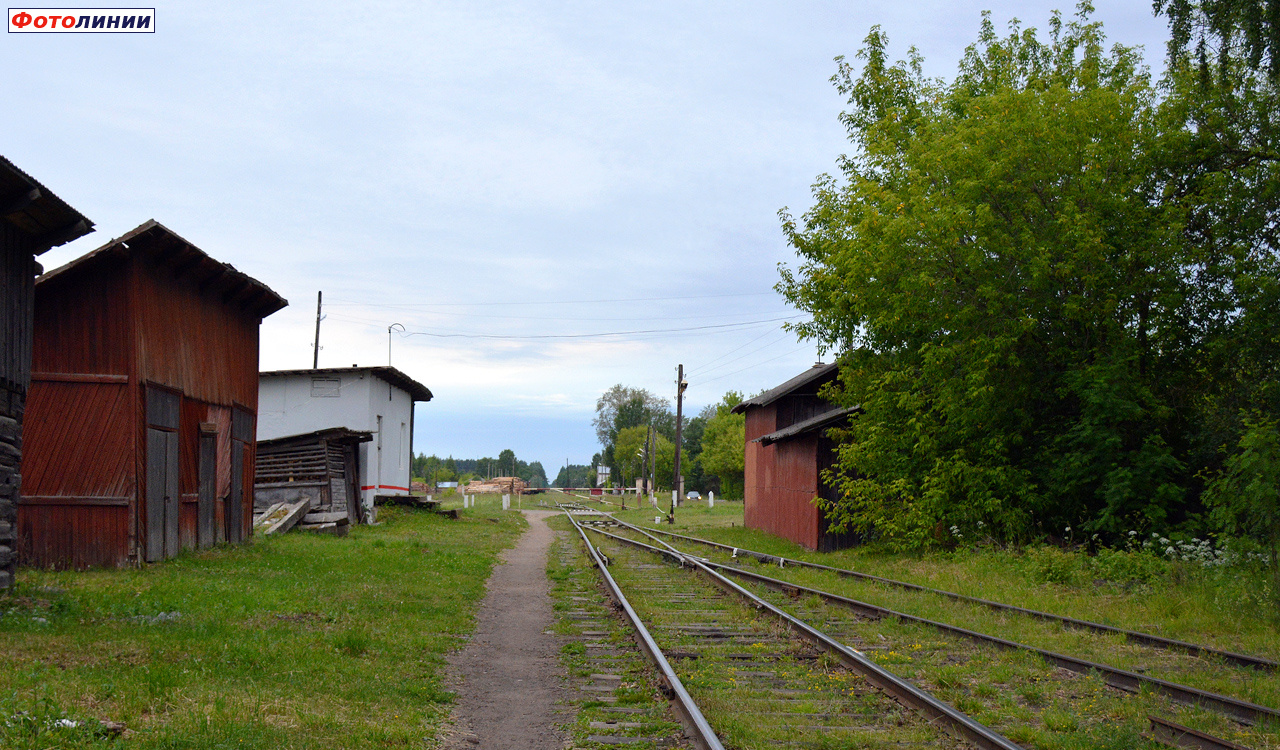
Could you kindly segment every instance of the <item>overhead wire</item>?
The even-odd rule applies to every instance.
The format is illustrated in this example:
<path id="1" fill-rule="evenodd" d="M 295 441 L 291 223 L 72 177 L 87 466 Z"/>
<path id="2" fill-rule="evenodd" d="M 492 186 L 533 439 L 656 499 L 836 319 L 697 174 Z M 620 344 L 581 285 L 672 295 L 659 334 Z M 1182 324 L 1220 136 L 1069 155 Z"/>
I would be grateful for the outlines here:
<path id="1" fill-rule="evenodd" d="M 351 306 L 374 307 L 390 309 L 415 309 L 433 307 L 513 306 L 559 305 L 572 304 L 622 304 L 636 302 L 667 301 L 693 301 L 707 299 L 735 298 L 777 295 L 772 291 L 763 292 L 708 295 L 694 295 L 659 297 L 619 298 L 576 300 L 503 301 L 499 302 L 423 303 L 383 304 L 356 301 L 344 301 L 340 299 L 326 303 L 326 306 Z"/>
<path id="2" fill-rule="evenodd" d="M 804 346 L 785 353 L 768 359 L 758 361 L 747 367 L 709 379 L 699 381 L 700 384 L 709 383 L 747 371 L 759 366 L 797 353 L 812 348 L 809 346 Z"/>
<path id="3" fill-rule="evenodd" d="M 740 328 L 792 320 L 800 316 L 796 315 L 769 319 L 735 323 L 674 328 L 574 334 L 533 334 L 523 335 L 501 334 L 489 334 L 470 332 L 439 333 L 426 331 L 412 331 L 401 333 L 401 337 L 424 336 L 436 338 L 462 338 L 485 339 L 519 340 L 572 339 L 597 338 L 636 335 L 686 332 L 708 330 L 721 330 L 733 328 Z"/>
<path id="4" fill-rule="evenodd" d="M 689 375 L 696 376 L 705 375 L 727 366 L 746 357 L 768 348 L 788 338 L 783 327 L 779 326 L 753 339 L 708 363 L 690 371 Z M 767 343 L 733 358 L 717 364 L 712 364 L 766 337 L 779 332 L 785 333 L 781 338 Z"/>

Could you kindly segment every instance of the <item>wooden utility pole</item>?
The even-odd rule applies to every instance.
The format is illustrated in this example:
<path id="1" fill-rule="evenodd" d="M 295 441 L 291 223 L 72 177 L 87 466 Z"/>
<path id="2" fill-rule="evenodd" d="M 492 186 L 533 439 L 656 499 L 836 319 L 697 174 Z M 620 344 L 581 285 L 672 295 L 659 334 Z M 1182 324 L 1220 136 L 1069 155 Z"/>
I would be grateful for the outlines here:
<path id="1" fill-rule="evenodd" d="M 683 373 L 683 364 L 679 364 L 677 374 L 677 405 L 675 435 L 675 446 L 673 480 L 673 491 L 671 509 L 668 519 L 669 524 L 674 525 L 675 509 L 682 491 L 682 483 L 680 479 L 680 468 L 682 429 L 682 401 L 683 393 L 688 384 L 685 380 Z"/>
<path id="2" fill-rule="evenodd" d="M 318 363 L 319 341 L 321 317 L 322 295 L 322 291 L 318 291 L 316 321 L 313 361 L 313 369 L 318 369 Z"/>

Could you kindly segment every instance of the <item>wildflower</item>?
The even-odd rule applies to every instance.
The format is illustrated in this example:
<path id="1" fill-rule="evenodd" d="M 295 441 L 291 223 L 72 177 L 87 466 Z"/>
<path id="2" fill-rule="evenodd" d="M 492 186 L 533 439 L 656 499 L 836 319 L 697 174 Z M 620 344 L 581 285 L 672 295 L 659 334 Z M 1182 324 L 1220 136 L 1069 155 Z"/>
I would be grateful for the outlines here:
<path id="1" fill-rule="evenodd" d="M 1128 533 L 1129 536 L 1132 537 L 1136 536 L 1137 532 L 1131 529 Z"/>

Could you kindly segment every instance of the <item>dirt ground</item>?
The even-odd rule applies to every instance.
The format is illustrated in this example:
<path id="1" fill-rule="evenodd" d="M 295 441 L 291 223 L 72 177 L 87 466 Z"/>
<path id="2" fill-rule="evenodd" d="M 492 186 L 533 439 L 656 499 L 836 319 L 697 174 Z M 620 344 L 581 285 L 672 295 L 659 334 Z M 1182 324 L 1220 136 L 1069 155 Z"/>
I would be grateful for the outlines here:
<path id="1" fill-rule="evenodd" d="M 554 618 L 545 561 L 555 534 L 544 521 L 555 512 L 525 510 L 530 527 L 514 548 L 507 551 L 489 579 L 487 591 L 478 611 L 476 633 L 466 647 L 450 657 L 451 688 L 457 693 L 452 730 L 443 745 L 448 750 L 559 750 L 565 746 L 565 738 L 555 726 L 572 718 L 560 712 L 569 693 L 559 658 L 561 639 L 550 633 Z"/>

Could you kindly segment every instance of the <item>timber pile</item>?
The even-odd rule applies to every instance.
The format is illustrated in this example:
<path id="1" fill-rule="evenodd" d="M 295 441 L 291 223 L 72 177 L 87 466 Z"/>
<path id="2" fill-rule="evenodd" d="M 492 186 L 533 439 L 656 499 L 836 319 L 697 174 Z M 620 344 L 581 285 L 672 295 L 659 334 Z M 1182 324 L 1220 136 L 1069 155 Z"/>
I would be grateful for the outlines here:
<path id="1" fill-rule="evenodd" d="M 284 533 L 293 529 L 345 536 L 348 530 L 349 519 L 346 512 L 315 512 L 310 510 L 312 504 L 308 498 L 295 503 L 275 503 L 260 514 L 255 515 L 254 524 L 255 533 L 266 535 Z"/>
<path id="2" fill-rule="evenodd" d="M 474 480 L 466 486 L 464 493 L 469 494 L 522 494 L 527 486 L 526 482 L 518 477 L 498 477 L 493 479 L 483 480 Z"/>
<path id="3" fill-rule="evenodd" d="M 310 506 L 310 499 L 304 499 L 295 503 L 288 503 L 282 502 L 273 504 L 261 514 L 255 516 L 254 523 L 254 531 L 263 535 L 269 535 L 287 532 L 306 516 Z"/>

